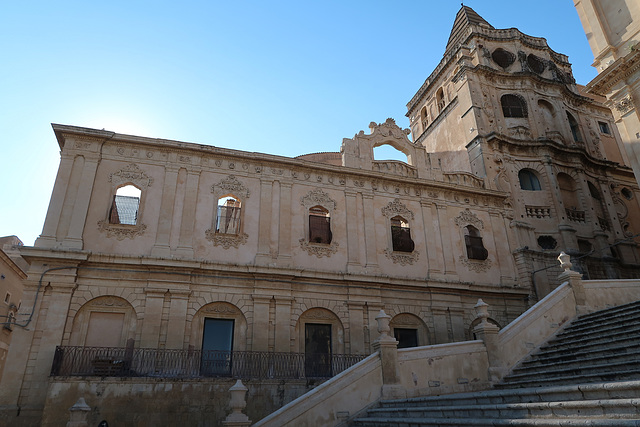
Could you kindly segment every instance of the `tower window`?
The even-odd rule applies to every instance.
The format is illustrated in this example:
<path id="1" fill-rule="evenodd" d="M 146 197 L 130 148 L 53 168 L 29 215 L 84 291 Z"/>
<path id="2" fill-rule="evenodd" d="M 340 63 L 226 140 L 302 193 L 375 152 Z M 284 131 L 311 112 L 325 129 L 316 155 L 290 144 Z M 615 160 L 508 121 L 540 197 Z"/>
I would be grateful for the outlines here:
<path id="1" fill-rule="evenodd" d="M 501 97 L 501 103 L 504 117 L 522 118 L 527 117 L 527 109 L 525 101 L 519 96 L 511 94 L 506 94 Z"/>
<path id="2" fill-rule="evenodd" d="M 601 133 L 608 135 L 611 135 L 610 129 L 608 123 L 599 121 L 598 123 L 599 127 Z"/>
<path id="3" fill-rule="evenodd" d="M 573 138 L 575 142 L 580 142 L 583 140 L 582 139 L 580 134 L 579 125 L 576 119 L 568 112 L 567 113 L 567 118 L 569 122 L 572 135 Z"/>
<path id="4" fill-rule="evenodd" d="M 488 252 L 485 248 L 483 244 L 482 238 L 480 235 L 479 230 L 471 225 L 469 225 L 464 228 L 465 238 L 465 242 L 467 253 L 467 257 L 470 259 L 482 260 L 486 260 L 488 256 Z"/>
<path id="5" fill-rule="evenodd" d="M 112 203 L 109 214 L 109 223 L 112 224 L 133 225 L 137 224 L 140 199 L 142 191 L 133 185 L 127 185 L 117 189 L 116 193 L 113 197 Z"/>
<path id="6" fill-rule="evenodd" d="M 410 228 L 408 223 L 402 216 L 396 216 L 391 219 L 391 225 L 392 247 L 393 251 L 406 252 L 413 252 L 415 246 L 413 241 L 411 238 Z"/>
<path id="7" fill-rule="evenodd" d="M 325 244 L 330 244 L 332 240 L 332 236 L 330 224 L 330 215 L 328 210 L 320 206 L 314 206 L 309 209 L 309 242 Z"/>
<path id="8" fill-rule="evenodd" d="M 216 232 L 226 234 L 239 234 L 241 229 L 241 201 L 233 196 L 225 196 L 218 200 L 216 224 Z"/>
<path id="9" fill-rule="evenodd" d="M 521 169 L 518 174 L 519 178 L 520 186 L 522 190 L 535 191 L 541 191 L 541 186 L 539 180 L 535 173 L 529 169 Z"/>

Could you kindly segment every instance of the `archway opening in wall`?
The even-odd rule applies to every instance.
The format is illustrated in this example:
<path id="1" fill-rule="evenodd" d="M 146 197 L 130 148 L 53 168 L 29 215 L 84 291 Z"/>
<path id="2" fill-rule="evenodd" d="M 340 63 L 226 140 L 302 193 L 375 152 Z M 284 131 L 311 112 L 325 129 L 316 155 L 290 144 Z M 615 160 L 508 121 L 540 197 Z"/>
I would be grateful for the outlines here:
<path id="1" fill-rule="evenodd" d="M 408 164 L 409 163 L 407 155 L 399 150 L 388 144 L 384 144 L 373 148 L 373 152 L 374 160 L 378 161 L 393 160 L 400 161 Z"/>
<path id="2" fill-rule="evenodd" d="M 331 332 L 332 328 L 332 324 L 327 324 L 305 323 L 305 376 L 308 378 L 315 378 L 317 377 L 324 378 L 332 376 L 332 336 Z"/>

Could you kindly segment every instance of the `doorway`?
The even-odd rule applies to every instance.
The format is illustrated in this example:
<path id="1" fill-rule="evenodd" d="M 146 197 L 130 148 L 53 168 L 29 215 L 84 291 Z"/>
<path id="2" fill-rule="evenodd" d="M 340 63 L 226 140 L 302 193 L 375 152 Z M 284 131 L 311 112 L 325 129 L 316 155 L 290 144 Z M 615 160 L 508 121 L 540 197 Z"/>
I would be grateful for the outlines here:
<path id="1" fill-rule="evenodd" d="M 200 371 L 202 376 L 230 376 L 232 367 L 232 359 L 234 319 L 222 319 L 204 318 L 204 326 L 202 348 L 201 368 Z"/>
<path id="2" fill-rule="evenodd" d="M 332 374 L 331 364 L 332 354 L 331 334 L 332 324 L 315 324 L 307 323 L 305 326 L 305 375 L 307 378 L 320 377 L 330 377 Z"/>

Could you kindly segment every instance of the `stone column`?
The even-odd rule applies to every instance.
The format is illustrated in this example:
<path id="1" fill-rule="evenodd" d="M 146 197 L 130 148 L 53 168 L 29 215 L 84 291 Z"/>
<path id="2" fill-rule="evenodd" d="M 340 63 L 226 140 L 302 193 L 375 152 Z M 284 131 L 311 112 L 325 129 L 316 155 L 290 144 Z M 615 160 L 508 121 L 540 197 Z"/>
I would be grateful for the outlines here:
<path id="1" fill-rule="evenodd" d="M 252 346 L 251 351 L 260 351 L 264 352 L 268 351 L 269 334 L 271 333 L 270 326 L 269 309 L 272 296 L 262 295 L 252 295 L 253 305 L 253 329 Z M 277 349 L 276 351 L 286 351 Z"/>
<path id="2" fill-rule="evenodd" d="M 54 247 L 56 244 L 56 233 L 64 203 L 65 196 L 69 183 L 74 160 L 73 156 L 63 152 L 57 174 L 51 198 L 43 228 L 42 233 L 35 242 L 35 247 Z"/>
<path id="3" fill-rule="evenodd" d="M 140 339 L 140 347 L 145 348 L 158 348 L 162 316 L 164 300 L 164 296 L 167 291 L 166 289 L 150 289 L 148 288 L 145 290 L 146 296 L 143 320 Z"/>
<path id="4" fill-rule="evenodd" d="M 256 257 L 256 263 L 262 265 L 269 264 L 272 260 L 270 254 L 271 231 L 272 223 L 272 186 L 273 180 L 267 179 L 262 179 L 260 186 L 260 204 L 258 208 L 260 213 L 259 218 L 258 241 L 258 249 Z"/>
<path id="5" fill-rule="evenodd" d="M 486 321 L 489 317 L 488 308 L 490 306 L 479 299 L 475 306 L 477 317 L 482 321 L 472 330 L 478 339 L 482 340 L 486 348 L 489 364 L 489 369 L 488 376 L 490 381 L 495 383 L 500 381 L 506 372 L 502 368 L 502 364 L 500 354 L 500 349 L 498 343 L 498 335 L 499 327 Z"/>
<path id="6" fill-rule="evenodd" d="M 291 236 L 291 214 L 292 204 L 291 200 L 292 194 L 292 183 L 280 183 L 279 226 L 279 241 L 278 246 L 279 250 L 278 259 L 278 265 L 284 267 L 289 267 L 291 264 L 292 237 Z"/>
<path id="7" fill-rule="evenodd" d="M 169 320 L 168 318 L 166 345 L 166 349 L 180 349 L 184 348 L 185 325 L 187 314 L 188 302 L 191 291 L 189 290 L 171 290 L 170 293 Z"/>
<path id="8" fill-rule="evenodd" d="M 362 268 L 362 264 L 360 258 L 360 244 L 359 229 L 361 225 L 358 220 L 358 207 L 357 192 L 350 190 L 345 190 L 345 214 L 346 222 L 348 261 L 347 268 L 349 272 L 359 272 Z"/>
<path id="9" fill-rule="evenodd" d="M 188 170 L 187 175 L 187 179 L 182 212 L 179 240 L 176 253 L 184 257 L 193 258 L 194 254 L 193 245 L 193 235 L 194 231 L 197 202 L 200 173 L 202 171 L 198 170 Z"/>
<path id="10" fill-rule="evenodd" d="M 382 390 L 382 397 L 386 399 L 401 398 L 406 397 L 406 392 L 402 386 L 400 380 L 397 349 L 398 341 L 388 335 L 390 329 L 389 324 L 391 317 L 381 310 L 376 317 L 377 324 L 377 329 L 380 335 L 373 343 L 374 351 L 379 352 L 381 363 L 383 383 Z"/>
<path id="11" fill-rule="evenodd" d="M 73 206 L 73 211 L 67 235 L 62 243 L 65 248 L 82 249 L 83 245 L 82 235 L 84 230 L 89 204 L 91 197 L 97 168 L 99 159 L 98 155 L 85 155 L 85 160 L 82 172 L 80 183 Z"/>
<path id="12" fill-rule="evenodd" d="M 157 228 L 156 241 L 152 249 L 151 254 L 158 257 L 170 257 L 170 237 L 176 193 L 178 173 L 178 167 L 174 166 L 165 166 L 165 172 L 164 183 Z"/>
<path id="13" fill-rule="evenodd" d="M 364 317 L 364 302 L 347 301 L 348 308 L 349 320 L 349 334 L 350 348 L 349 352 L 352 354 L 365 354 Z"/>
<path id="14" fill-rule="evenodd" d="M 377 259 L 376 225 L 376 215 L 374 212 L 373 195 L 369 194 L 362 194 L 363 200 L 364 215 L 361 217 L 364 218 L 364 240 L 366 255 L 366 268 L 377 270 L 378 266 Z"/>
<path id="15" fill-rule="evenodd" d="M 275 351 L 289 352 L 291 348 L 291 309 L 294 298 L 283 296 L 276 296 L 275 333 Z"/>

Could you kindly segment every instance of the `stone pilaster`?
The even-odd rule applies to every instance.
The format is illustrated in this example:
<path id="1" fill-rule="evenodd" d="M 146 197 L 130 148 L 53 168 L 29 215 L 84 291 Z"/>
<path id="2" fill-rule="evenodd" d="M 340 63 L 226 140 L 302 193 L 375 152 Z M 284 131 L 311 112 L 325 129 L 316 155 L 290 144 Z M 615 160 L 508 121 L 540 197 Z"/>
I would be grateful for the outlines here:
<path id="1" fill-rule="evenodd" d="M 178 173 L 178 168 L 174 166 L 167 166 L 165 170 L 164 184 L 157 227 L 156 240 L 155 244 L 152 249 L 151 254 L 158 257 L 170 257 L 170 237 L 176 193 Z"/>
<path id="2" fill-rule="evenodd" d="M 275 351 L 281 351 L 286 352 L 291 350 L 291 316 L 292 304 L 294 300 L 292 297 L 276 296 L 275 327 Z"/>
<path id="3" fill-rule="evenodd" d="M 191 291 L 187 290 L 170 290 L 170 299 L 169 316 L 167 328 L 167 332 L 166 349 L 182 349 L 184 346 L 185 326 L 185 322 L 187 315 L 188 302 Z"/>
<path id="4" fill-rule="evenodd" d="M 268 351 L 268 347 L 270 327 L 269 309 L 272 296 L 260 295 L 252 295 L 253 305 L 253 326 L 252 351 Z M 285 350 L 277 349 L 276 351 L 287 351 Z"/>
<path id="5" fill-rule="evenodd" d="M 194 254 L 193 245 L 193 239 L 198 191 L 200 174 L 200 169 L 195 170 L 188 170 L 185 193 L 184 197 L 178 246 L 176 250 L 176 254 L 189 258 L 193 258 Z"/>

